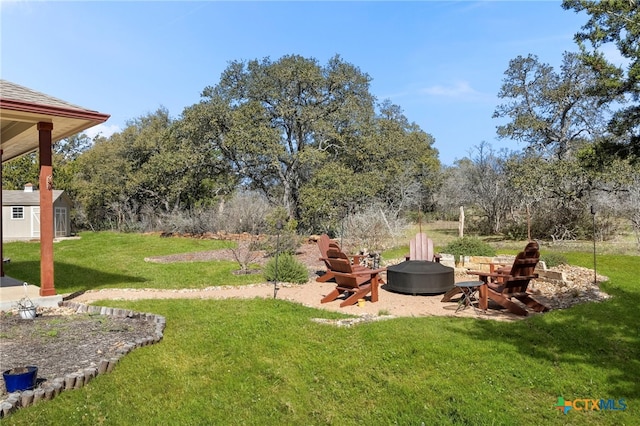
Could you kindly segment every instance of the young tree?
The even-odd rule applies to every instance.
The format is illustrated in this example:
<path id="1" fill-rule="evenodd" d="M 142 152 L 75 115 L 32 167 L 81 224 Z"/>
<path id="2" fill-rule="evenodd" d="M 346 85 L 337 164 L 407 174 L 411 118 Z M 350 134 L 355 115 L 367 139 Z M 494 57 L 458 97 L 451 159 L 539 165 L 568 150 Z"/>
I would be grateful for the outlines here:
<path id="1" fill-rule="evenodd" d="M 640 91 L 640 10 L 636 0 L 601 1 L 589 0 L 564 0 L 562 5 L 564 9 L 587 13 L 590 19 L 574 37 L 581 48 L 583 58 L 598 76 L 598 83 L 595 92 L 605 102 L 624 96 L 629 103 L 627 106 L 616 111 L 609 123 L 609 129 L 612 134 L 603 144 L 607 151 L 626 157 L 640 158 Z M 626 69 L 608 62 L 600 48 L 612 42 L 627 61 Z M 589 51 L 585 42 L 589 42 L 594 50 Z"/>

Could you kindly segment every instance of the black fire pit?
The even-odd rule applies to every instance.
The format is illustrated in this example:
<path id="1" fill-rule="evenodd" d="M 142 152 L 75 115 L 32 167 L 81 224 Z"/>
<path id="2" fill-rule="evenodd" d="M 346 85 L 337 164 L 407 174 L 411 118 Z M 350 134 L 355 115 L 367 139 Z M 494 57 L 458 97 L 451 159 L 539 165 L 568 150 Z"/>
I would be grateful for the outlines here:
<path id="1" fill-rule="evenodd" d="M 444 293 L 454 287 L 454 269 L 435 262 L 415 260 L 409 260 L 387 268 L 387 284 L 384 289 L 396 292 L 416 295 L 419 294 L 439 294 Z"/>

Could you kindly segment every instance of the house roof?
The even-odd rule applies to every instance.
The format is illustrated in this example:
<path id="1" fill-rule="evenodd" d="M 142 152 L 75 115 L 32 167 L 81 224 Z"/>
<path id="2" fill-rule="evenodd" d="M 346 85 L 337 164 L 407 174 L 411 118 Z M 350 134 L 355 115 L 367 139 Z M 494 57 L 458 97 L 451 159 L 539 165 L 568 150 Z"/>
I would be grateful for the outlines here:
<path id="1" fill-rule="evenodd" d="M 39 191 L 35 190 L 30 192 L 26 192 L 23 190 L 2 190 L 2 206 L 40 206 L 40 198 Z M 60 197 L 68 198 L 63 190 L 53 190 L 52 195 L 54 204 Z"/>
<path id="2" fill-rule="evenodd" d="M 37 123 L 44 122 L 53 123 L 52 138 L 53 143 L 104 122 L 111 116 L 84 108 L 45 94 L 8 81 L 0 79 L 0 148 L 2 152 L 2 161 L 4 162 L 30 152 L 37 150 L 39 142 Z"/>

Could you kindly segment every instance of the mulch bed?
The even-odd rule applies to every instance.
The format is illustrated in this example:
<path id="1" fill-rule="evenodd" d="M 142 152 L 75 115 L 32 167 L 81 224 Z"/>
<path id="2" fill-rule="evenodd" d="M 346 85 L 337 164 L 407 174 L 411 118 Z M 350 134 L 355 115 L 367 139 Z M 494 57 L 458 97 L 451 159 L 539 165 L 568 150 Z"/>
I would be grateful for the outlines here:
<path id="1" fill-rule="evenodd" d="M 127 344 L 153 335 L 157 327 L 152 322 L 139 318 L 123 318 L 107 315 L 76 314 L 74 310 L 67 308 L 38 308 L 38 314 L 35 319 L 23 319 L 15 312 L 5 312 L 0 315 L 0 361 L 3 371 L 33 365 L 38 367 L 38 381 L 43 385 L 53 380 L 89 367 L 97 367 L 101 360 L 112 358 Z M 0 393 L 0 400 L 6 396 L 4 381 Z"/>

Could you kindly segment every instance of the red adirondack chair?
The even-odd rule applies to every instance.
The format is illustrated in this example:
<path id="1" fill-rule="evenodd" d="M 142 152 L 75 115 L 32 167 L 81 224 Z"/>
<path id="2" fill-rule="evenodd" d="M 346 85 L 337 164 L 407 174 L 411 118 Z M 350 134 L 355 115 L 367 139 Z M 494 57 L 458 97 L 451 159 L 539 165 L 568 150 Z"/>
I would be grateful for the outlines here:
<path id="1" fill-rule="evenodd" d="M 362 267 L 354 267 L 348 257 L 338 249 L 330 248 L 327 253 L 326 261 L 334 275 L 336 283 L 336 287 L 320 301 L 322 304 L 336 300 L 341 294 L 346 294 L 346 299 L 339 305 L 342 307 L 355 304 L 360 299 L 364 298 L 367 294 L 371 293 L 370 302 L 378 302 L 379 274 L 385 270 L 385 268 L 373 269 Z"/>
<path id="2" fill-rule="evenodd" d="M 434 253 L 433 241 L 424 233 L 420 232 L 410 241 L 410 252 L 408 256 L 406 256 L 406 260 L 420 260 L 434 262 L 440 262 L 441 256 Z"/>
<path id="3" fill-rule="evenodd" d="M 341 252 L 341 250 L 338 244 L 331 240 L 327 234 L 323 234 L 318 238 L 317 243 L 321 256 L 320 258 L 325 264 L 327 271 L 316 279 L 317 282 L 326 282 L 335 278 L 335 275 L 328 260 L 328 251 L 331 249 Z M 364 266 L 359 265 L 361 256 L 355 255 L 351 256 L 350 260 L 354 269 L 364 268 Z"/>
<path id="4" fill-rule="evenodd" d="M 528 291 L 529 280 L 539 277 L 534 271 L 539 259 L 539 248 L 537 242 L 531 242 L 516 257 L 510 269 L 502 268 L 495 272 L 469 271 L 468 274 L 477 275 L 484 284 L 479 287 L 480 296 L 479 307 L 486 310 L 488 306 L 488 299 L 492 300 L 514 314 L 526 316 L 529 312 L 511 299 L 515 299 L 536 312 L 544 312 L 550 309 L 533 299 Z"/>

